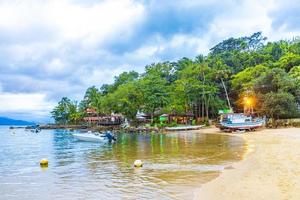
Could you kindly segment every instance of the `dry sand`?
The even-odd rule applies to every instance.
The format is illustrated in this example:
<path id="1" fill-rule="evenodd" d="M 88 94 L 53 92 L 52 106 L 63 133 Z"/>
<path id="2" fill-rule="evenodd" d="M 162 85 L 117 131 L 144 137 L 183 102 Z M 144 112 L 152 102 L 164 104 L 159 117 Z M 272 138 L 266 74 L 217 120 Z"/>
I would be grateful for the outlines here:
<path id="1" fill-rule="evenodd" d="M 206 200 L 260 200 L 264 199 L 269 200 L 292 200 L 290 199 L 300 200 L 300 128 L 286 128 L 284 129 L 268 129 L 250 133 L 238 134 L 239 136 L 244 138 L 248 144 L 248 152 L 244 159 L 241 161 L 232 165 L 233 169 L 226 169 L 219 177 L 204 185 L 195 192 L 195 199 Z"/>

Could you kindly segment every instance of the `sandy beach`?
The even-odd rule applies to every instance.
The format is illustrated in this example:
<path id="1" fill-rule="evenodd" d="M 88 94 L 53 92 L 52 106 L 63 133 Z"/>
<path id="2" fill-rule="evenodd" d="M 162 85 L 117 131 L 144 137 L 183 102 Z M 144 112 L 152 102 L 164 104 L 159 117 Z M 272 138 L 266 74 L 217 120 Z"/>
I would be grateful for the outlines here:
<path id="1" fill-rule="evenodd" d="M 270 199 L 275 200 L 283 200 L 300 199 L 300 128 L 286 128 L 284 129 L 267 129 L 255 132 L 240 134 L 236 134 L 240 137 L 243 137 L 246 141 L 248 145 L 248 152 L 243 160 L 234 164 L 230 168 L 225 170 L 219 177 L 204 185 L 195 192 L 195 199 L 208 200 L 241 200 L 245 199 L 250 200 Z"/>

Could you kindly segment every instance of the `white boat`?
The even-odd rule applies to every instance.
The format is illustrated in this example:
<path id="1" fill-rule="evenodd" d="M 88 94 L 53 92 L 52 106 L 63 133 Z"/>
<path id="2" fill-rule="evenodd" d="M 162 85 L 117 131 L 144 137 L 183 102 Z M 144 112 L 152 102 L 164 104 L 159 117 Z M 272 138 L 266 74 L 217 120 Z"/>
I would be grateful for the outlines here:
<path id="1" fill-rule="evenodd" d="M 92 133 L 75 133 L 73 134 L 74 138 L 75 138 L 82 141 L 95 142 L 103 142 L 107 141 L 107 138 L 99 135 L 96 135 Z"/>
<path id="2" fill-rule="evenodd" d="M 166 127 L 165 130 L 170 131 L 177 131 L 192 130 L 197 130 L 203 127 L 204 127 L 204 125 L 201 125 L 197 126 L 185 126 L 171 127 Z"/>

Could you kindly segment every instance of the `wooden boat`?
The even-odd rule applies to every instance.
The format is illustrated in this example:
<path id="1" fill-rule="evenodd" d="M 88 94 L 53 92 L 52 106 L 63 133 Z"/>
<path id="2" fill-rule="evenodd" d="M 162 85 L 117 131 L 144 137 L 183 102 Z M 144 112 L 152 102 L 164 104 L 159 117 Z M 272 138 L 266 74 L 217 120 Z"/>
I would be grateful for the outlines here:
<path id="1" fill-rule="evenodd" d="M 171 127 L 166 127 L 165 130 L 170 131 L 176 131 L 191 130 L 197 130 L 203 127 L 204 127 L 204 125 L 201 125 L 197 126 L 185 126 Z"/>
<path id="2" fill-rule="evenodd" d="M 232 113 L 233 114 L 228 114 L 222 115 L 218 125 L 217 125 L 221 130 L 228 131 L 241 131 L 243 130 L 252 131 L 263 126 L 265 124 L 265 120 L 261 118 L 253 118 L 250 116 L 245 116 L 244 114 L 240 114 Z"/>

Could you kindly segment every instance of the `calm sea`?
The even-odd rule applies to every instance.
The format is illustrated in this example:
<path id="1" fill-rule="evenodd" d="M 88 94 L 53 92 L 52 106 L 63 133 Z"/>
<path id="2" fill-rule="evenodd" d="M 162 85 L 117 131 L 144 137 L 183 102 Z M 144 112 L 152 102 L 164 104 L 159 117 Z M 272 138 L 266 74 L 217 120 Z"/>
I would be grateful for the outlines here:
<path id="1" fill-rule="evenodd" d="M 28 200 L 41 199 L 45 200 L 59 199 L 64 200 L 73 199 L 191 199 L 194 194 L 194 190 L 206 182 L 218 176 L 221 171 L 231 163 L 242 158 L 245 150 L 245 144 L 241 138 L 230 136 L 185 132 L 165 134 L 129 134 L 123 133 L 117 135 L 118 140 L 115 144 L 102 143 L 80 142 L 73 138 L 71 131 L 61 130 L 44 130 L 39 133 L 34 133 L 20 129 L 9 130 L 7 126 L 0 126 L 0 199 L 7 200 L 13 199 Z M 144 167 L 137 169 L 133 168 L 133 161 L 140 158 L 144 163 Z M 49 168 L 40 168 L 39 160 L 46 157 L 49 161 Z"/>

